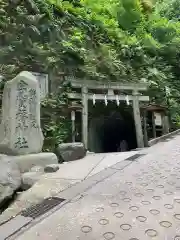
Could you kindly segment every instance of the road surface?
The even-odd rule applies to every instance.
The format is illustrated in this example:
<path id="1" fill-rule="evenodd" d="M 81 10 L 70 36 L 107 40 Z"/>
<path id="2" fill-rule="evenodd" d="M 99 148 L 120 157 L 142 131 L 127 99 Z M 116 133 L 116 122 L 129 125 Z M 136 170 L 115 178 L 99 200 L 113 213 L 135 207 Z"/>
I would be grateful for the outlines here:
<path id="1" fill-rule="evenodd" d="M 114 165 L 98 174 L 98 176 L 86 181 L 75 188 L 60 194 L 57 196 L 66 199 L 65 204 L 60 207 L 54 212 L 30 227 L 24 230 L 20 235 L 16 235 L 15 239 L 22 240 L 119 240 L 158 240 L 180 240 L 180 136 L 178 135 L 173 138 L 156 145 L 143 152 L 145 154 L 136 159 L 131 159 Z"/>

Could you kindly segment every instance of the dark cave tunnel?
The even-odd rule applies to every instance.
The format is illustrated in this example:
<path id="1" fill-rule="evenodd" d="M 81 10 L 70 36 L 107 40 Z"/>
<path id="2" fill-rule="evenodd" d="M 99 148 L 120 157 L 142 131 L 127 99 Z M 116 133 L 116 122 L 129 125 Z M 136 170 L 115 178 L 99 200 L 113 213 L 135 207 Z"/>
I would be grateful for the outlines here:
<path id="1" fill-rule="evenodd" d="M 127 148 L 126 151 L 129 151 L 136 148 L 137 147 L 134 120 L 132 115 L 131 112 L 127 112 L 126 111 L 122 112 L 115 112 L 109 116 L 97 118 L 95 122 L 94 123 L 94 136 L 91 137 L 91 144 L 90 142 L 91 147 L 90 151 L 102 153 L 115 152 L 121 151 L 118 147 L 123 140 L 125 140 L 127 144 Z"/>
<path id="2" fill-rule="evenodd" d="M 127 143 L 127 150 L 130 150 L 136 148 L 136 142 L 134 128 L 133 124 L 130 122 L 129 121 L 127 122 L 124 120 L 109 118 L 102 126 L 103 135 L 102 142 L 103 152 L 116 152 L 119 146 L 121 141 L 125 140 Z"/>

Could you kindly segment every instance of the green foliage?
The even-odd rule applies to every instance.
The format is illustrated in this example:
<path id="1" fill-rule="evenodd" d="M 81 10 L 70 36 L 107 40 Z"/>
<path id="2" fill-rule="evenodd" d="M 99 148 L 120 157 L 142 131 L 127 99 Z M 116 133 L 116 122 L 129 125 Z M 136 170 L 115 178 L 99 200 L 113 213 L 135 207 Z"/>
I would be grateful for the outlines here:
<path id="1" fill-rule="evenodd" d="M 175 22 L 179 20 L 180 18 L 180 1 L 178 0 L 165 0 L 163 1 L 158 1 L 157 4 L 156 9 L 157 13 L 158 13 L 163 17 L 165 17 L 170 20 L 174 20 Z"/>
<path id="2" fill-rule="evenodd" d="M 38 72 L 47 72 L 52 78 L 57 79 L 63 72 L 67 75 L 73 74 L 79 78 L 85 78 L 97 80 L 127 81 L 138 82 L 142 80 L 148 82 L 150 86 L 149 93 L 153 101 L 163 104 L 167 104 L 167 97 L 164 90 L 165 85 L 169 88 L 171 93 L 168 101 L 171 113 L 174 119 L 179 119 L 179 105 L 180 87 L 179 81 L 180 75 L 180 27 L 179 16 L 180 2 L 176 0 L 111 0 L 107 1 L 103 0 L 69 0 L 65 1 L 61 0 L 20 0 L 12 1 L 2 0 L 0 3 L 0 37 L 1 41 L 0 58 L 0 73 L 9 79 L 16 75 L 19 71 L 26 70 Z M 62 104 L 67 104 L 67 96 L 58 92 L 43 103 L 42 119 L 49 119 L 43 122 L 44 133 L 46 137 L 46 148 L 67 139 L 70 128 L 67 122 L 67 118 L 59 109 Z M 174 94 L 178 97 L 173 98 Z"/>
<path id="3" fill-rule="evenodd" d="M 70 113 L 64 110 L 68 110 L 68 106 L 69 102 L 68 101 L 67 94 L 70 90 L 69 86 L 64 86 L 55 94 L 51 94 L 51 95 L 42 101 L 41 106 L 41 121 L 43 132 L 45 139 L 43 149 L 45 151 L 53 151 L 57 145 L 65 141 L 67 141 L 70 135 L 71 129 L 71 122 L 69 117 L 68 119 L 68 115 Z"/>
<path id="4" fill-rule="evenodd" d="M 134 33 L 134 32 L 139 25 L 144 21 L 144 15 L 142 11 L 142 6 L 140 1 L 138 0 L 121 0 L 118 7 L 119 9 L 118 14 L 118 18 L 119 26 L 124 30 L 126 30 L 130 32 L 130 33 Z"/>

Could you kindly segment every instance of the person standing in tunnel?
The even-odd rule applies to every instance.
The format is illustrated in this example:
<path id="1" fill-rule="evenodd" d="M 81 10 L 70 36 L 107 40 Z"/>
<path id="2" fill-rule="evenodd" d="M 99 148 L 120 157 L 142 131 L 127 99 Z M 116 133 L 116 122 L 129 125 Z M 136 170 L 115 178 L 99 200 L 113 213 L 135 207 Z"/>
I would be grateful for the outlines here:
<path id="1" fill-rule="evenodd" d="M 126 140 L 121 140 L 117 149 L 117 152 L 124 152 L 128 151 L 128 145 Z"/>

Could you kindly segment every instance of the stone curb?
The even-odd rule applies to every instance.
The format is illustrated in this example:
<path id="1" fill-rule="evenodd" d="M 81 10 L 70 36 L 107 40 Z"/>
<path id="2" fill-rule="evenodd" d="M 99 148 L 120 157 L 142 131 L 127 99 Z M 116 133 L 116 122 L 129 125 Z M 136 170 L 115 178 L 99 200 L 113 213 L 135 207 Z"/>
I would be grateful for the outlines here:
<path id="1" fill-rule="evenodd" d="M 180 129 L 176 130 L 167 134 L 154 139 L 153 139 L 148 142 L 149 147 L 150 147 L 162 141 L 163 140 L 164 140 L 177 134 L 180 133 Z"/>

